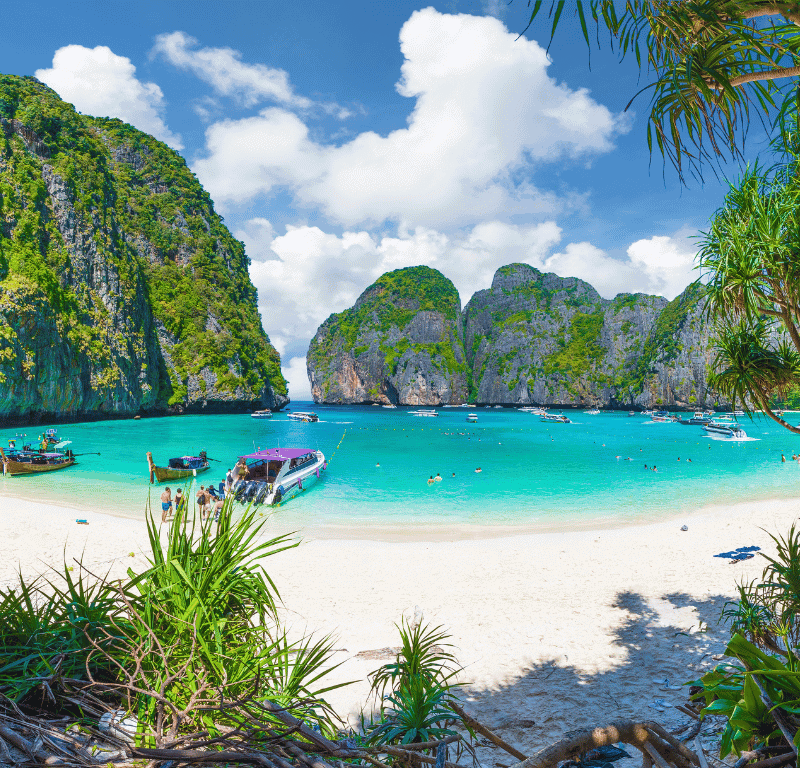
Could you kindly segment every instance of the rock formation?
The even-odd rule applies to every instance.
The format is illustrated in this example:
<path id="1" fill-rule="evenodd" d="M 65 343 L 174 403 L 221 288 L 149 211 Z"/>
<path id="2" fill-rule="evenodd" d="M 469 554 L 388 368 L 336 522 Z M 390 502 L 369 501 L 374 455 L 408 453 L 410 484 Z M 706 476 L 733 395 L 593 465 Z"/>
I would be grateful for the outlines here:
<path id="1" fill-rule="evenodd" d="M 319 329 L 309 349 L 308 366 L 314 401 L 344 403 L 389 402 L 404 404 L 451 404 L 469 401 L 484 404 L 537 404 L 568 406 L 706 408 L 722 404 L 706 385 L 712 359 L 710 339 L 703 318 L 703 287 L 693 283 L 674 301 L 642 294 L 620 294 L 612 300 L 604 299 L 585 281 L 543 273 L 526 264 L 512 264 L 498 269 L 490 289 L 476 292 L 460 315 L 456 290 L 439 272 L 421 267 L 389 273 L 364 292 L 352 309 L 328 319 Z M 446 305 L 439 299 L 439 313 L 433 313 L 412 297 L 435 287 L 451 297 Z M 394 314 L 391 308 L 406 307 L 403 322 L 386 323 L 383 319 Z M 404 274 L 403 289 L 387 290 L 385 280 Z M 429 345 L 439 343 L 438 363 Z"/>
<path id="2" fill-rule="evenodd" d="M 352 308 L 328 318 L 318 330 L 311 342 L 307 357 L 308 371 L 315 402 L 344 403 L 399 403 L 415 405 L 434 405 L 465 402 L 468 392 L 468 373 L 464 351 L 460 317 L 460 300 L 455 286 L 436 270 L 421 266 L 397 270 L 386 274 L 363 292 Z"/>
<path id="3" fill-rule="evenodd" d="M 180 156 L 164 144 L 118 120 L 82 116 L 36 79 L 0 75 L 0 420 L 93 418 L 148 412 L 220 410 L 260 407 L 280 408 L 288 402 L 278 356 L 261 327 L 244 248 L 227 230 L 208 196 Z"/>

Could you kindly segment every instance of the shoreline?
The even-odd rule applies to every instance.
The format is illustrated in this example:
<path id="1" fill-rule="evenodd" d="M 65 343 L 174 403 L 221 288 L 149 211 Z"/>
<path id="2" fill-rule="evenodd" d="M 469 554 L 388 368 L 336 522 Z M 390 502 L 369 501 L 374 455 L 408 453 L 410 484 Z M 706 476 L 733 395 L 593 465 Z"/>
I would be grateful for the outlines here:
<path id="1" fill-rule="evenodd" d="M 567 730 L 626 718 L 655 719 L 671 728 L 687 721 L 671 704 L 686 702 L 686 691 L 666 688 L 653 681 L 669 680 L 674 686 L 695 678 L 717 663 L 728 634 L 717 623 L 723 604 L 736 596 L 736 582 L 757 578 L 763 567 L 763 557 L 731 565 L 714 554 L 753 544 L 768 553 L 775 549 L 768 534 L 784 535 L 800 513 L 800 499 L 710 506 L 677 519 L 621 527 L 576 531 L 519 533 L 497 537 L 381 541 L 373 538 L 322 538 L 310 527 L 299 532 L 300 545 L 264 562 L 283 599 L 282 617 L 290 637 L 334 635 L 332 663 L 341 665 L 324 682 L 359 681 L 326 696 L 336 711 L 354 723 L 367 700 L 367 674 L 391 659 L 399 642 L 395 624 L 421 614 L 424 622 L 449 630 L 456 655 L 464 667 L 466 709 L 528 755 L 557 739 Z M 89 572 L 113 578 L 147 567 L 147 533 L 143 521 L 32 501 L 16 500 L 0 518 L 0 586 L 13 586 L 19 569 L 29 578 L 81 556 Z M 481 761 L 490 766 L 498 756 L 482 749 Z M 279 533 L 268 523 L 267 535 Z"/>
<path id="2" fill-rule="evenodd" d="M 647 512 L 636 518 L 599 518 L 580 520 L 565 518 L 546 523 L 514 524 L 495 523 L 491 524 L 461 523 L 443 524 L 410 522 L 402 525 L 375 523 L 329 523 L 317 524 L 296 518 L 282 519 L 283 509 L 264 507 L 262 513 L 273 521 L 273 529 L 281 533 L 297 532 L 310 539 L 332 541 L 369 541 L 390 543 L 471 541 L 492 540 L 553 534 L 562 535 L 614 531 L 672 523 L 684 524 L 699 516 L 728 512 L 754 505 L 789 505 L 797 498 L 787 489 L 787 495 L 737 500 L 727 504 L 710 503 L 691 509 Z M 160 517 L 158 497 L 164 485 L 154 485 L 147 488 L 151 498 L 143 503 L 141 512 L 129 512 L 97 505 L 83 504 L 71 499 L 51 499 L 24 495 L 0 488 L 0 498 L 8 504 L 18 503 L 59 509 L 80 515 L 94 514 L 114 520 L 126 520 L 143 524 L 148 502 L 157 521 Z"/>

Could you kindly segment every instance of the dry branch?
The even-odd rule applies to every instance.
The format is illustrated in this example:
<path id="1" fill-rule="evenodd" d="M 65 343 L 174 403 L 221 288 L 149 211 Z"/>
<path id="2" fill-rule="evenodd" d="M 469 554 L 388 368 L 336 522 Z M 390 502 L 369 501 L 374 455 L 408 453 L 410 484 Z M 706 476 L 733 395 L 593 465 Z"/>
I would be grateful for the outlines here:
<path id="1" fill-rule="evenodd" d="M 644 753 L 643 766 L 647 768 L 654 763 L 661 768 L 671 762 L 678 766 L 687 764 L 696 765 L 700 764 L 697 756 L 682 745 L 680 751 L 671 744 L 672 737 L 665 739 L 661 734 L 664 730 L 657 724 L 652 722 L 618 721 L 607 726 L 594 728 L 587 728 L 570 732 L 558 742 L 542 750 L 535 755 L 517 764 L 511 768 L 552 768 L 562 761 L 575 759 L 592 749 L 622 742 L 635 747 Z"/>
<path id="2" fill-rule="evenodd" d="M 493 743 L 521 761 L 525 761 L 527 756 L 506 742 L 500 737 L 495 734 L 489 729 L 474 718 L 466 713 L 457 703 L 451 701 L 450 706 L 459 716 L 467 727 L 471 728 L 485 737 Z"/>

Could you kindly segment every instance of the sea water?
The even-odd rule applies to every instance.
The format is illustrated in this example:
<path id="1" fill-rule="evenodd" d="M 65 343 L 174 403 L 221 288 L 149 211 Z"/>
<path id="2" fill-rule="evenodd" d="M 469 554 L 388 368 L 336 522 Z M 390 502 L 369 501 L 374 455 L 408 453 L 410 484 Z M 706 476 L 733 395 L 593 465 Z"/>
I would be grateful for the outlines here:
<path id="1" fill-rule="evenodd" d="M 800 465 L 789 458 L 800 451 L 800 438 L 761 416 L 738 419 L 749 438 L 740 442 L 709 436 L 698 426 L 653 422 L 640 414 L 567 412 L 573 424 L 545 423 L 537 416 L 512 409 L 478 409 L 479 422 L 467 423 L 465 408 L 438 408 L 438 419 L 410 415 L 411 408 L 388 409 L 363 406 L 319 406 L 293 402 L 292 410 L 316 410 L 321 420 L 316 423 L 295 422 L 282 412 L 265 421 L 246 414 L 164 417 L 59 425 L 59 437 L 69 439 L 80 463 L 64 470 L 42 475 L 0 478 L 0 493 L 134 517 L 145 517 L 149 498 L 157 511 L 162 486 L 150 485 L 146 451 L 152 451 L 156 465 L 165 466 L 170 457 L 207 451 L 213 468 L 185 484 L 191 496 L 199 485 L 217 484 L 239 456 L 260 448 L 285 447 L 322 449 L 329 466 L 318 482 L 274 511 L 284 527 L 415 534 L 424 531 L 468 531 L 474 526 L 495 527 L 497 531 L 557 529 L 615 525 L 663 518 L 711 504 L 794 496 L 800 491 Z M 48 425 L 0 431 L 1 444 L 23 432 L 32 443 Z M 442 481 L 428 484 L 439 473 Z"/>

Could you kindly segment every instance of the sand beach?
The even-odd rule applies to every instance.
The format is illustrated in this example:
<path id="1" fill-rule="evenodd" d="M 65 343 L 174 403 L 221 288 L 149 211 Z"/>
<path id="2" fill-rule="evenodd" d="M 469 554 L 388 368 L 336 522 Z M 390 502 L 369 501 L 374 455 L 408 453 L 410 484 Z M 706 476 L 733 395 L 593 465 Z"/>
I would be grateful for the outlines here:
<path id="1" fill-rule="evenodd" d="M 688 720 L 670 705 L 686 700 L 686 692 L 673 687 L 696 677 L 717 662 L 727 635 L 716 624 L 725 601 L 734 597 L 737 581 L 754 579 L 762 570 L 762 557 L 733 565 L 714 554 L 752 544 L 769 553 L 773 549 L 768 533 L 785 534 L 800 514 L 800 501 L 775 500 L 706 508 L 666 522 L 592 531 L 569 531 L 482 537 L 427 540 L 371 540 L 369 530 L 351 530 L 347 538 L 316 537 L 313 527 L 301 532 L 301 546 L 270 558 L 266 568 L 283 595 L 285 622 L 293 634 L 333 634 L 336 638 L 334 661 L 341 664 L 330 679 L 360 681 L 329 695 L 337 712 L 354 720 L 367 699 L 366 674 L 391 658 L 397 642 L 395 624 L 403 615 L 442 625 L 449 631 L 468 686 L 466 699 L 470 712 L 528 755 L 571 729 L 627 717 L 652 718 L 671 726 Z M 20 570 L 27 578 L 79 556 L 93 573 L 113 576 L 144 567 L 147 538 L 143 521 L 6 497 L 0 524 L 0 584 L 11 586 Z M 508 764 L 509 757 L 496 751 L 482 750 L 485 764 Z M 713 725 L 704 731 L 713 740 Z"/>

